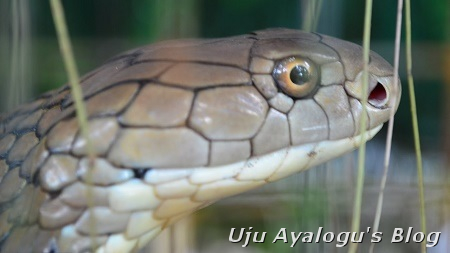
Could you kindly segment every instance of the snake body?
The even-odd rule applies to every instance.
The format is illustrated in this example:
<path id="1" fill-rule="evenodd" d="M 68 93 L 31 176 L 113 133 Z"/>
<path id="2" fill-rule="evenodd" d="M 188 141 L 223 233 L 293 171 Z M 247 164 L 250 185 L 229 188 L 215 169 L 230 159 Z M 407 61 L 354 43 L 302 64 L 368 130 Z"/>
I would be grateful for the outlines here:
<path id="1" fill-rule="evenodd" d="M 97 156 L 92 167 L 87 159 L 86 142 L 80 135 L 69 86 L 44 94 L 36 100 L 0 117 L 0 245 L 2 252 L 84 252 L 95 248 L 97 252 L 123 252 L 134 251 L 144 246 L 163 229 L 186 215 L 215 201 L 265 184 L 317 165 L 356 148 L 361 137 L 358 127 L 362 112 L 361 98 L 367 96 L 368 139 L 377 133 L 389 116 L 391 110 L 397 110 L 401 87 L 394 87 L 393 68 L 377 54 L 371 52 L 369 94 L 362 94 L 361 78 L 362 68 L 362 48 L 357 45 L 323 35 L 287 29 L 269 29 L 245 35 L 218 39 L 166 41 L 131 50 L 115 57 L 82 78 L 81 84 L 89 117 L 90 136 Z M 88 170 L 92 171 L 92 187 L 88 188 Z M 88 193 L 93 198 L 94 206 L 89 206 Z"/>

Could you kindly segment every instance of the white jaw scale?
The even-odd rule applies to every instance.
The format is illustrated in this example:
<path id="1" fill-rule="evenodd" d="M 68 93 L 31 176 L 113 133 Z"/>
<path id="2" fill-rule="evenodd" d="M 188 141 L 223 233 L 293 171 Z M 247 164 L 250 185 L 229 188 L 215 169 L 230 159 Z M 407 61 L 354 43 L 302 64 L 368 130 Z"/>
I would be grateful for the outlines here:
<path id="1" fill-rule="evenodd" d="M 361 143 L 362 134 L 352 137 L 346 138 L 339 140 L 335 140 L 331 141 L 329 140 L 316 143 L 305 144 L 303 145 L 291 147 L 288 151 L 288 155 L 282 165 L 268 180 L 270 182 L 278 180 L 290 175 L 310 168 L 340 156 L 359 147 Z M 382 124 L 366 132 L 366 141 L 372 139 L 382 128 L 383 124 Z"/>
<path id="2" fill-rule="evenodd" d="M 124 252 L 139 248 L 147 243 L 163 229 L 183 217 L 209 204 L 225 197 L 231 196 L 283 178 L 325 162 L 357 148 L 360 144 L 362 135 L 357 136 L 331 141 L 324 141 L 316 143 L 305 144 L 284 149 L 265 155 L 252 158 L 245 162 L 240 162 L 229 165 L 213 167 L 204 167 L 184 169 L 180 168 L 155 170 L 148 171 L 143 180 L 137 179 L 112 187 L 109 193 L 109 205 L 113 211 L 130 213 L 127 229 L 123 232 L 110 236 L 105 243 L 97 252 Z M 62 241 L 66 240 L 70 241 L 71 233 L 73 226 L 66 226 L 61 233 Z M 366 132 L 366 140 L 370 140 L 383 126 L 380 125 Z"/>

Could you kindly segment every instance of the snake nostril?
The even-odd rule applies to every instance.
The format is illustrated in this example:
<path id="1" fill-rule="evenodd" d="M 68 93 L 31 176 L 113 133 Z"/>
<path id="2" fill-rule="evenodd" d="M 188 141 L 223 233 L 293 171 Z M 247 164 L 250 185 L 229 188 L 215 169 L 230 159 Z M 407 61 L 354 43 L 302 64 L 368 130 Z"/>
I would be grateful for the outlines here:
<path id="1" fill-rule="evenodd" d="M 378 82 L 374 88 L 370 93 L 368 98 L 368 102 L 372 105 L 376 107 L 383 107 L 386 105 L 387 99 L 387 92 L 385 88 L 382 84 Z"/>

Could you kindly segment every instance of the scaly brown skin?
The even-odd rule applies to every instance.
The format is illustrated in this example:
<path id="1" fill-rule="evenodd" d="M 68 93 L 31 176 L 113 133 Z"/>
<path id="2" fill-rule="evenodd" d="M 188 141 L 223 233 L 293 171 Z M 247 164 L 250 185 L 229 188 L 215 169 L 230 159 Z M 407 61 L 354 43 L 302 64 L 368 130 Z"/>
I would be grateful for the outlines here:
<path id="1" fill-rule="evenodd" d="M 361 80 L 362 66 L 362 52 L 359 46 L 326 36 L 285 29 L 270 29 L 246 35 L 220 39 L 167 41 L 129 51 L 112 59 L 83 78 L 81 84 L 89 116 L 89 126 L 97 157 L 92 173 L 94 186 L 89 191 L 86 182 L 88 167 L 85 142 L 79 135 L 79 127 L 74 115 L 73 101 L 68 86 L 43 95 L 35 101 L 0 117 L 0 245 L 2 252 L 42 252 L 46 249 L 52 252 L 81 252 L 95 246 L 98 252 L 132 251 L 142 247 L 162 229 L 183 216 L 217 200 L 261 185 L 309 168 L 353 149 L 358 145 L 358 128 L 362 110 L 361 100 L 363 96 L 369 96 L 368 113 L 370 139 L 387 119 L 391 110 L 396 110 L 400 99 L 400 87 L 393 87 L 393 68 L 375 53 L 371 53 L 369 94 L 362 94 Z M 93 197 L 94 205 L 89 211 L 86 193 Z M 93 237 L 89 236 L 92 220 L 95 228 Z"/>

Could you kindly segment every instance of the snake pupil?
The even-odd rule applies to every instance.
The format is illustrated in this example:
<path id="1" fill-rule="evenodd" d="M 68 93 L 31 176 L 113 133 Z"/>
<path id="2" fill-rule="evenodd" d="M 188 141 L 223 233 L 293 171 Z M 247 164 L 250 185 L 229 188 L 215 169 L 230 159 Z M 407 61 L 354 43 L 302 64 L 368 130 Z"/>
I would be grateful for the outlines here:
<path id="1" fill-rule="evenodd" d="M 301 65 L 297 65 L 291 70 L 290 74 L 290 78 L 292 82 L 298 85 L 301 85 L 308 82 L 310 78 L 309 72 L 308 72 L 307 68 Z"/>

